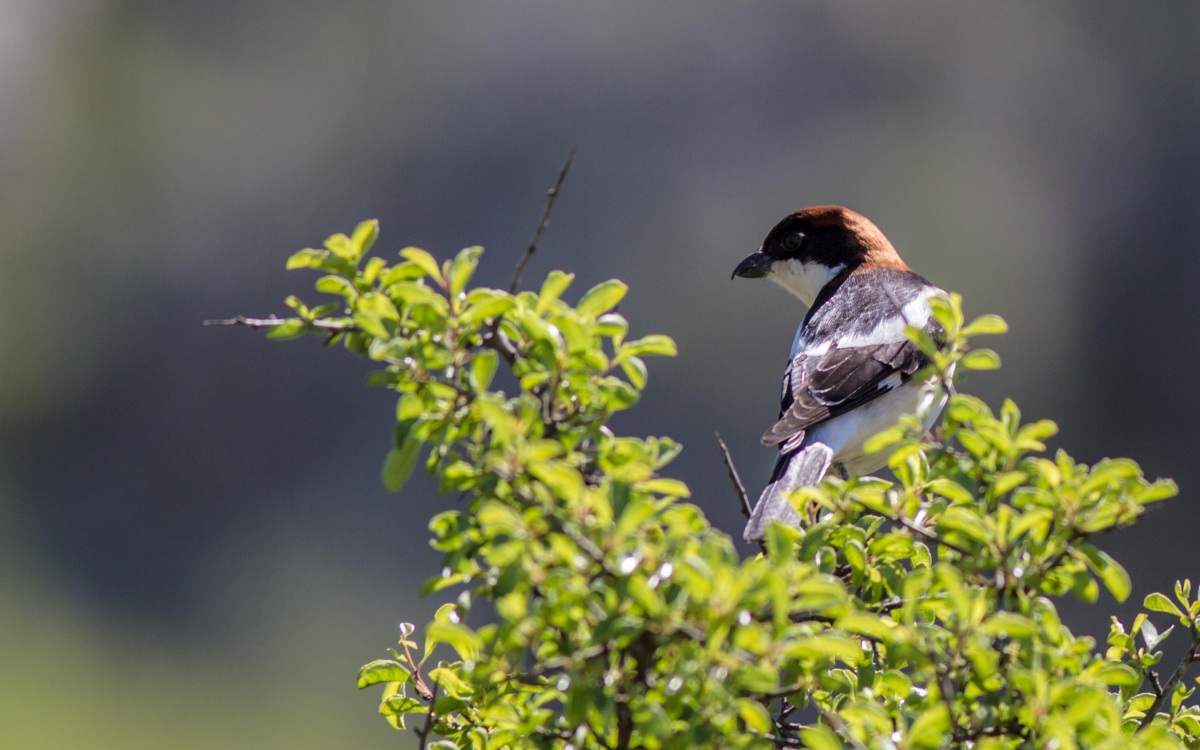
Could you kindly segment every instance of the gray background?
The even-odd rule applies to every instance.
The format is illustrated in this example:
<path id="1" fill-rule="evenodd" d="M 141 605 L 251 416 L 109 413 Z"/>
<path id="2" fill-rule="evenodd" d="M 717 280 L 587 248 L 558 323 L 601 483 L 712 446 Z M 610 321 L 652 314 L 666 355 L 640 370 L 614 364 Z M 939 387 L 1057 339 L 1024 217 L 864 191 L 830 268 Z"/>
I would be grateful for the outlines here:
<path id="1" fill-rule="evenodd" d="M 311 277 L 282 270 L 288 254 L 371 216 L 382 220 L 381 252 L 413 244 L 445 256 L 470 243 L 486 245 L 480 281 L 503 285 L 530 235 L 562 158 L 576 140 L 580 153 L 527 281 L 559 266 L 579 274 L 573 294 L 613 276 L 632 286 L 623 308 L 636 333 L 665 332 L 678 340 L 679 358 L 653 361 L 646 403 L 617 421 L 622 432 L 668 434 L 687 445 L 672 473 L 688 481 L 715 524 L 735 534 L 741 523 L 711 436 L 720 429 L 755 492 L 772 459 L 756 438 L 774 415 L 780 366 L 802 309 L 780 290 L 728 276 L 779 217 L 803 204 L 844 203 L 874 218 L 916 270 L 965 296 L 969 312 L 1004 314 L 1014 333 L 996 342 L 1005 369 L 971 378 L 966 388 L 994 402 L 1011 394 L 1030 416 L 1057 419 L 1060 445 L 1084 460 L 1128 454 L 1154 475 L 1178 478 L 1183 496 L 1104 544 L 1135 576 L 1135 598 L 1195 572 L 1196 462 L 1200 184 L 1200 7 L 1193 2 L 527 2 L 0 0 L 0 747 L 411 747 L 374 715 L 377 695 L 354 692 L 355 669 L 394 642 L 398 620 L 423 620 L 435 605 L 415 593 L 436 559 L 425 546 L 425 519 L 445 505 L 424 479 L 391 497 L 377 483 L 393 412 L 391 396 L 361 387 L 368 366 L 310 340 L 281 346 L 248 331 L 201 328 L 203 318 L 280 312 L 285 294 L 311 290 Z M 1067 607 L 1068 621 L 1083 632 L 1103 633 L 1113 603 Z"/>

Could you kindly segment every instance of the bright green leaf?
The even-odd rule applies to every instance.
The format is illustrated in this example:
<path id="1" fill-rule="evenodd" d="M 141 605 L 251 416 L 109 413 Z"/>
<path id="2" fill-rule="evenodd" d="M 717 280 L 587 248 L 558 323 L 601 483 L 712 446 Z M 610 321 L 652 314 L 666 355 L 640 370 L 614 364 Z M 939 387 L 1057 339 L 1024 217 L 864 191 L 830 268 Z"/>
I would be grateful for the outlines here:
<path id="1" fill-rule="evenodd" d="M 362 222 L 356 227 L 351 236 L 350 241 L 354 251 L 354 260 L 360 259 L 367 254 L 372 248 L 377 238 L 379 230 L 379 224 L 377 220 L 371 219 Z"/>
<path id="2" fill-rule="evenodd" d="M 595 318 L 613 309 L 625 295 L 628 289 L 627 285 L 620 281 L 614 279 L 599 283 L 588 291 L 580 300 L 576 308 L 580 315 L 589 318 Z"/>
<path id="3" fill-rule="evenodd" d="M 287 319 L 280 324 L 268 330 L 267 334 L 267 338 L 274 340 L 288 340 L 304 336 L 309 330 L 309 325 L 301 319 Z"/>
<path id="4" fill-rule="evenodd" d="M 959 364 L 965 369 L 970 370 L 994 370 L 999 368 L 1001 364 L 1000 359 L 998 354 L 992 350 L 988 349 L 975 349 L 968 352 L 963 357 Z"/>
<path id="5" fill-rule="evenodd" d="M 980 335 L 994 335 L 1003 334 L 1008 332 L 1008 325 L 1004 319 L 997 315 L 991 314 L 985 314 L 975 319 L 962 329 L 961 334 L 966 337 L 970 337 Z"/>
<path id="6" fill-rule="evenodd" d="M 419 452 L 420 442 L 410 433 L 398 446 L 393 448 L 386 456 L 381 472 L 382 482 L 389 491 L 397 492 L 406 484 L 415 466 Z"/>
<path id="7" fill-rule="evenodd" d="M 1084 555 L 1088 566 L 1107 587 L 1117 601 L 1125 601 L 1131 593 L 1131 581 L 1129 575 L 1124 568 L 1106 553 L 1088 544 L 1080 545 L 1080 550 Z"/>
<path id="8" fill-rule="evenodd" d="M 769 712 L 760 702 L 747 698 L 739 698 L 736 702 L 740 716 L 750 730 L 759 734 L 767 734 L 773 729 L 774 725 Z"/>
<path id="9" fill-rule="evenodd" d="M 429 252 L 413 247 L 408 247 L 400 250 L 400 256 L 411 262 L 420 269 L 424 274 L 433 278 L 438 281 L 442 281 L 442 274 L 437 262 Z"/>
<path id="10" fill-rule="evenodd" d="M 1145 599 L 1143 605 L 1148 610 L 1170 614 L 1179 617 L 1183 617 L 1183 613 L 1173 601 L 1163 594 L 1155 592 L 1148 595 Z"/>
<path id="11" fill-rule="evenodd" d="M 378 683 L 393 682 L 401 683 L 411 681 L 411 674 L 405 666 L 394 660 L 379 659 L 371 662 L 360 669 L 358 679 L 358 688 L 361 689 Z"/>

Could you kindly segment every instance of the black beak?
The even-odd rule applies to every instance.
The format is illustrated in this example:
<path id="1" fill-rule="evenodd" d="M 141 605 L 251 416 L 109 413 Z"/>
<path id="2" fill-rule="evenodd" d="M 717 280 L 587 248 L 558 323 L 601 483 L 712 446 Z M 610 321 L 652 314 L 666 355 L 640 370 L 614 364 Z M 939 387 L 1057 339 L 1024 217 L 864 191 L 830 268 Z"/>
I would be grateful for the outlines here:
<path id="1" fill-rule="evenodd" d="M 756 278 L 761 278 L 768 274 L 775 259 L 765 255 L 761 250 L 756 251 L 746 258 L 735 268 L 731 277 Z"/>

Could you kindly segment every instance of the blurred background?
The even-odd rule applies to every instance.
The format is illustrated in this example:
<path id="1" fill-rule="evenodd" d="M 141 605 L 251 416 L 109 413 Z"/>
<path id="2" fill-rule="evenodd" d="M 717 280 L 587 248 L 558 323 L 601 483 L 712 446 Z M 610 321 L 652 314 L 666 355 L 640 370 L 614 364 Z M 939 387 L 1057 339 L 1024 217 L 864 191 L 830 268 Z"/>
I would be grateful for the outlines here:
<path id="1" fill-rule="evenodd" d="M 388 496 L 377 479 L 395 411 L 389 393 L 362 388 L 367 365 L 312 341 L 272 344 L 253 331 L 201 327 L 203 319 L 284 312 L 283 296 L 311 293 L 312 276 L 283 271 L 287 255 L 371 216 L 382 220 L 381 253 L 416 244 L 444 257 L 469 243 L 486 245 L 480 281 L 506 285 L 571 143 L 580 150 L 526 284 L 558 266 L 578 273 L 574 295 L 611 276 L 632 287 L 623 308 L 636 333 L 667 332 L 681 345 L 678 359 L 653 362 L 646 402 L 617 423 L 624 433 L 672 435 L 687 446 L 674 468 L 718 526 L 740 537 L 741 520 L 712 436 L 719 429 L 755 494 L 773 459 L 757 438 L 775 415 L 779 372 L 801 310 L 781 289 L 728 276 L 780 217 L 804 204 L 843 203 L 873 218 L 917 271 L 965 296 L 969 313 L 1000 312 L 1014 331 L 996 342 L 1005 369 L 971 378 L 967 388 L 994 403 L 1011 394 L 1029 417 L 1058 420 L 1060 445 L 1085 461 L 1116 454 L 1139 459 L 1149 475 L 1176 477 L 1183 496 L 1102 545 L 1130 567 L 1137 599 L 1196 571 L 1200 330 L 1200 6 L 1189 0 L 1114 3 L 806 2 L 507 3 L 277 0 L 0 0 L 0 748 L 413 747 L 375 715 L 378 691 L 355 692 L 356 669 L 394 643 L 398 621 L 427 619 L 436 603 L 416 596 L 436 557 L 425 544 L 425 519 L 444 506 L 427 480 Z M 1105 633 L 1109 613 L 1133 611 L 1106 599 L 1096 606 L 1066 605 L 1068 621 L 1081 632 Z"/>

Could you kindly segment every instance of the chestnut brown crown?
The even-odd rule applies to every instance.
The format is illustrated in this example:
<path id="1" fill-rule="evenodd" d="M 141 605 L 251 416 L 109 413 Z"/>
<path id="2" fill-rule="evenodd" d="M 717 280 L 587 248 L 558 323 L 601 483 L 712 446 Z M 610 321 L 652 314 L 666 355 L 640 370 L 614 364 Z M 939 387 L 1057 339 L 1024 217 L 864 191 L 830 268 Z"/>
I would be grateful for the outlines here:
<path id="1" fill-rule="evenodd" d="M 892 245 L 879 229 L 863 215 L 842 206 L 815 206 L 798 210 L 784 218 L 771 230 L 763 241 L 761 252 L 773 260 L 794 259 L 806 264 L 817 263 L 829 267 L 844 266 L 853 268 L 862 264 L 907 269 Z"/>

